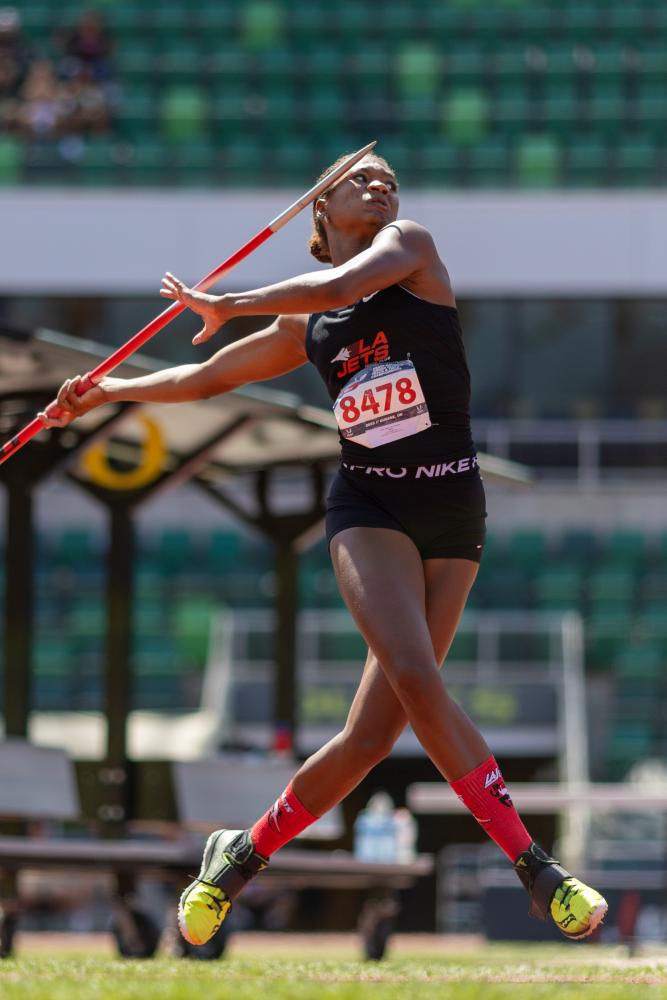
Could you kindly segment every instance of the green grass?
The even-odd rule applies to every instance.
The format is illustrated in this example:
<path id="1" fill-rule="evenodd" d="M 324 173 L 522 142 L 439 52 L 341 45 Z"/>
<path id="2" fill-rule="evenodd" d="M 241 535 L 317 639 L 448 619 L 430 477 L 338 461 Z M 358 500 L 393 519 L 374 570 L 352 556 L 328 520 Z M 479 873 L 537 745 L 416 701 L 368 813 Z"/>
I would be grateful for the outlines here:
<path id="1" fill-rule="evenodd" d="M 374 964 L 353 958 L 351 949 L 329 957 L 293 952 L 286 936 L 284 954 L 266 956 L 231 955 L 216 962 L 185 961 L 161 957 L 148 961 L 122 961 L 102 955 L 45 952 L 9 959 L 0 964 L 0 997 L 4 1000 L 214 1000 L 314 1000 L 318 998 L 337 1000 L 424 1000 L 437 997 L 441 1000 L 543 1000 L 579 1000 L 638 1000 L 667 996 L 667 957 L 627 959 L 622 949 L 594 946 L 486 946 L 456 954 L 449 945 L 446 954 L 402 954 Z"/>

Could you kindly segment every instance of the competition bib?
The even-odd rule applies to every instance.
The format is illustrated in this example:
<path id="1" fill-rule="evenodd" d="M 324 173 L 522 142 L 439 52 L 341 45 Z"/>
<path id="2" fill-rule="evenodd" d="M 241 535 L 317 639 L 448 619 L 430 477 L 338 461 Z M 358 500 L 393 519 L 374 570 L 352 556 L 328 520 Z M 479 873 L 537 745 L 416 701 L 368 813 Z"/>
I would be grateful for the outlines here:
<path id="1" fill-rule="evenodd" d="M 432 426 L 424 395 L 414 365 L 410 360 L 393 363 L 387 362 L 367 367 L 350 379 L 334 402 L 334 412 L 342 437 L 368 448 L 374 448 L 417 433 Z"/>

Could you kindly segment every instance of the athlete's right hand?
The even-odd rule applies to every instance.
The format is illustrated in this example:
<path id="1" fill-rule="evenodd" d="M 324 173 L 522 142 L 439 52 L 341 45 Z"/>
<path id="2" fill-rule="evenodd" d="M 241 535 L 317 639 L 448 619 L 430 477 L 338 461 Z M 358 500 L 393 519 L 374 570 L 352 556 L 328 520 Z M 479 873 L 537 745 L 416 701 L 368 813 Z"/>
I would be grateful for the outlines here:
<path id="1" fill-rule="evenodd" d="M 51 404 L 43 411 L 37 414 L 46 428 L 61 428 L 66 426 L 76 418 L 107 402 L 108 396 L 103 387 L 104 379 L 100 385 L 94 385 L 81 395 L 77 395 L 76 389 L 84 376 L 77 376 L 66 380 L 59 390 L 55 402 L 57 409 Z"/>

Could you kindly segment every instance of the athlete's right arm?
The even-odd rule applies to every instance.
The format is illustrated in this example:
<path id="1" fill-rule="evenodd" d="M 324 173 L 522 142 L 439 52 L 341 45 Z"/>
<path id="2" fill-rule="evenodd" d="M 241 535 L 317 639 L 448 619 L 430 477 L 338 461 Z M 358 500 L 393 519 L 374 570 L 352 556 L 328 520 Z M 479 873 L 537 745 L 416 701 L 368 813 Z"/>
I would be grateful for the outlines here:
<path id="1" fill-rule="evenodd" d="M 46 427 L 64 427 L 77 417 L 100 405 L 112 402 L 177 403 L 209 398 L 249 383 L 273 378 L 293 370 L 306 362 L 305 337 L 307 317 L 302 315 L 280 316 L 267 328 L 225 346 L 204 363 L 178 366 L 133 379 L 106 377 L 96 386 L 79 397 L 75 392 L 81 376 L 66 381 L 59 390 L 56 402 L 63 414 L 52 419 L 43 412 L 39 414 Z"/>

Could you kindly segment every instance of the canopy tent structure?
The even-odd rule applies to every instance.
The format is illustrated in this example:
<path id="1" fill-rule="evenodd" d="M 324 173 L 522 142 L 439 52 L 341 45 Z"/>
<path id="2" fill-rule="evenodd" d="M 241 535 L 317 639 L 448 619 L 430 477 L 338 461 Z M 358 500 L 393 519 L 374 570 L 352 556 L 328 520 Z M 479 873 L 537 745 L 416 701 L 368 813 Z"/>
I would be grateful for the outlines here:
<path id="1" fill-rule="evenodd" d="M 136 511 L 166 488 L 188 481 L 274 543 L 276 580 L 274 724 L 293 735 L 297 732 L 295 666 L 298 555 L 322 535 L 327 471 L 335 466 L 340 451 L 335 421 L 331 412 L 305 404 L 295 395 L 254 385 L 210 399 L 170 406 L 122 404 L 94 410 L 62 431 L 44 432 L 0 469 L 0 477 L 7 490 L 6 523 L 6 578 L 4 624 L 4 708 L 6 736 L 26 736 L 31 702 L 31 656 L 33 631 L 34 493 L 46 477 L 58 471 L 105 508 L 109 518 L 105 666 L 106 766 L 123 775 L 128 770 L 127 725 L 132 674 L 131 644 Z M 4 441 L 53 398 L 64 378 L 92 369 L 111 350 L 48 330 L 27 331 L 0 327 L 0 436 Z M 519 465 L 482 455 L 479 463 L 486 477 L 523 486 L 531 481 L 529 471 Z M 291 509 L 271 486 L 277 473 L 285 468 L 299 473 L 306 488 L 298 490 Z M 127 814 L 127 782 L 119 781 L 106 787 L 107 815 L 122 821 Z M 128 378 L 165 367 L 139 354 L 117 371 Z M 242 476 L 252 485 L 248 495 L 240 496 L 234 485 Z"/>

